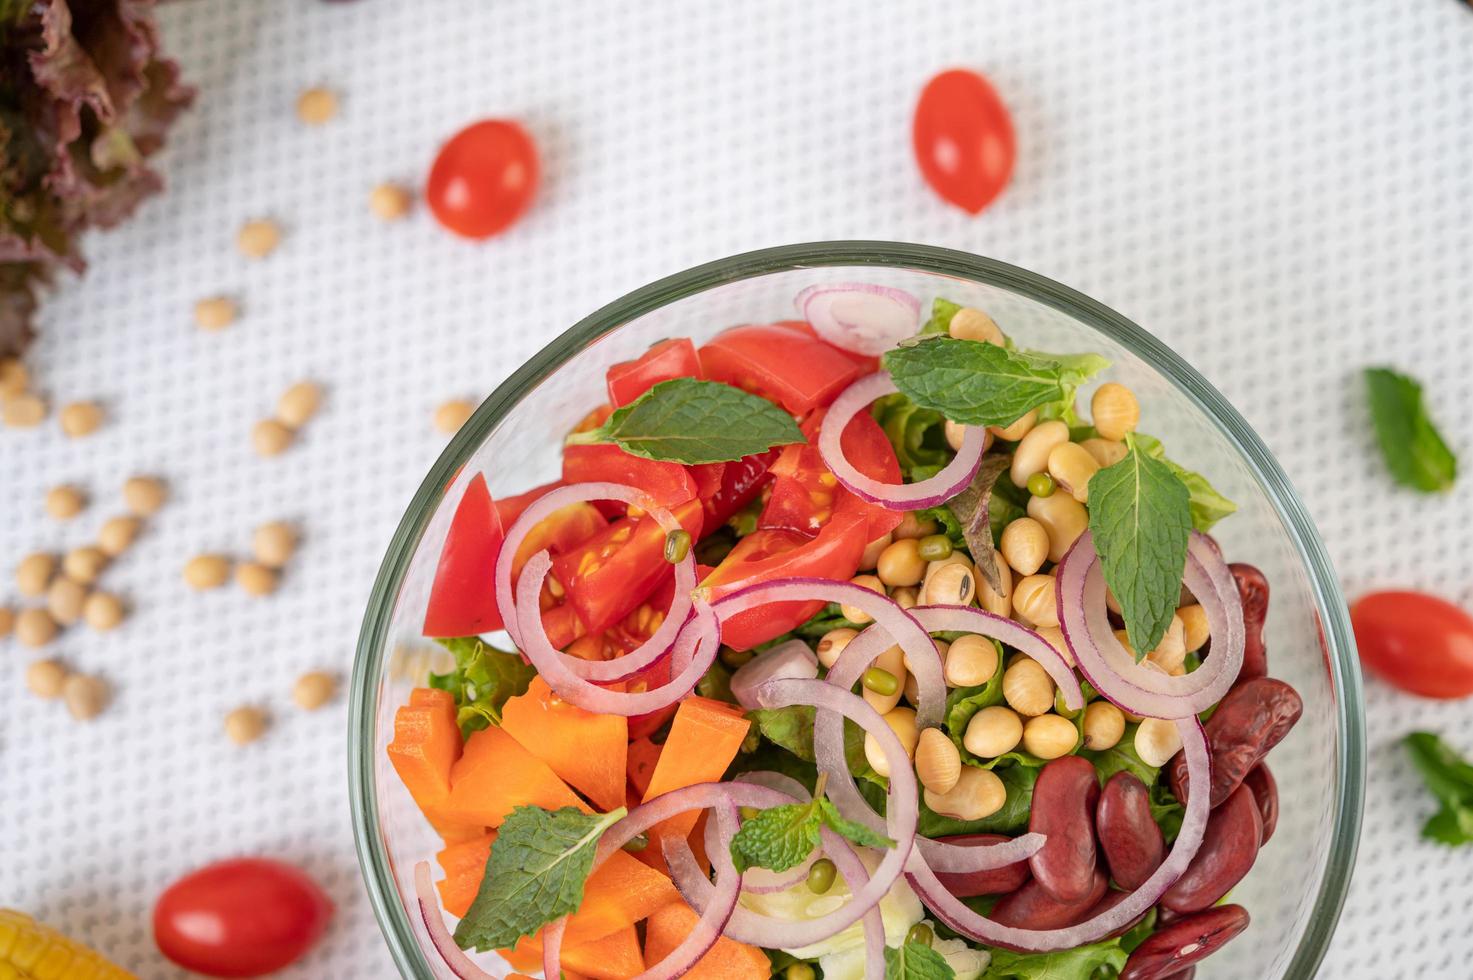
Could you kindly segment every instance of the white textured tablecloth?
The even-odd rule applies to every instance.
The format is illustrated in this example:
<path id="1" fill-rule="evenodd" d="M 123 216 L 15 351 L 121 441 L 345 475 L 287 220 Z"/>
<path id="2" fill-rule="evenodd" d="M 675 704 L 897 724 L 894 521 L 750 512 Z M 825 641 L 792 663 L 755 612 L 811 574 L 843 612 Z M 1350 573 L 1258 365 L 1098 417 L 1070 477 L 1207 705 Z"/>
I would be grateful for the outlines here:
<path id="1" fill-rule="evenodd" d="M 113 708 L 88 726 L 22 693 L 23 648 L 0 640 L 0 904 L 20 907 L 98 945 L 147 978 L 179 976 L 155 951 L 147 923 L 154 896 L 181 871 L 223 855 L 257 851 L 300 861 L 340 906 L 330 936 L 290 977 L 389 977 L 393 971 L 365 900 L 352 848 L 345 788 L 344 704 L 307 716 L 289 704 L 294 676 L 316 666 L 346 673 L 368 587 L 394 524 L 443 439 L 430 428 L 431 409 L 448 396 L 478 397 L 576 318 L 633 287 L 700 261 L 764 245 L 831 238 L 901 239 L 954 246 L 1036 269 L 1100 299 L 1169 341 L 1238 404 L 1304 494 L 1352 595 L 1377 585 L 1421 586 L 1473 606 L 1473 479 L 1436 501 L 1392 489 L 1376 458 L 1356 374 L 1365 363 L 1394 363 L 1418 375 L 1453 442 L 1473 456 L 1473 11 L 1455 0 L 850 3 L 361 2 L 207 2 L 165 8 L 165 36 L 201 95 L 163 160 L 171 189 L 121 230 L 86 240 L 92 270 L 49 301 L 30 364 L 49 400 L 100 398 L 111 419 L 95 437 L 66 442 L 56 429 L 0 432 L 0 601 L 15 598 L 8 568 L 25 552 L 88 542 L 135 471 L 167 476 L 172 500 L 104 581 L 133 604 L 130 620 L 110 636 L 68 631 L 54 650 L 117 685 Z M 1434 727 L 1473 751 L 1473 705 L 1421 702 L 1369 683 L 1370 784 L 1359 871 L 1323 976 L 1467 978 L 1473 971 L 1473 850 L 1450 852 L 1418 841 L 1417 828 L 1433 807 L 1393 741 L 1410 727 Z M 380 225 L 365 207 L 369 188 L 387 178 L 419 183 L 439 142 L 469 120 L 496 114 L 524 119 L 542 149 L 546 180 L 534 210 L 506 236 L 475 246 L 445 235 L 422 210 L 400 226 Z M 1014 112 L 1021 150 L 1013 186 L 978 219 L 944 206 L 918 180 L 908 145 L 913 98 L 931 73 L 957 63 L 985 71 Z M 190 593 L 179 578 L 184 560 L 204 549 L 246 554 L 254 525 L 276 517 L 300 521 L 306 537 L 276 597 Z M 257 459 L 248 434 L 288 384 L 309 376 L 327 385 L 326 409 L 284 457 Z M 249 264 L 232 247 L 238 224 L 258 215 L 279 219 L 287 234 L 277 255 Z M 239 750 L 222 737 L 222 715 L 241 702 L 268 707 L 274 726 L 261 743 Z M 238 296 L 243 316 L 229 331 L 208 336 L 191 326 L 192 302 L 220 291 Z M 298 91 L 321 83 L 342 93 L 340 119 L 308 129 L 292 113 Z M 93 506 L 65 526 L 43 516 L 44 489 L 66 480 L 88 488 Z"/>

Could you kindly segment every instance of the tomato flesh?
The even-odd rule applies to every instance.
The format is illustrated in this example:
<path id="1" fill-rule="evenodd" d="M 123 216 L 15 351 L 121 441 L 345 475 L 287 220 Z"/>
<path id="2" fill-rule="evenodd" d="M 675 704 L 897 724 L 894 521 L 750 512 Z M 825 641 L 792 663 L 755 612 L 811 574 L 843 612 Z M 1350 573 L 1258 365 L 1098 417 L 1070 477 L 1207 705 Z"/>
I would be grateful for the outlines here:
<path id="1" fill-rule="evenodd" d="M 826 410 L 814 410 L 801 428 L 808 443 L 788 445 L 772 466 L 773 490 L 759 520 L 759 527 L 785 527 L 814 535 L 831 516 L 841 494 L 848 496 L 824 462 L 816 444 Z M 888 483 L 900 483 L 899 465 L 891 444 L 881 428 L 867 412 L 861 412 L 850 420 L 841 437 L 841 446 L 846 458 L 866 476 Z M 874 505 L 860 504 L 868 516 L 868 540 L 880 539 L 902 521 L 901 512 Z"/>
<path id="2" fill-rule="evenodd" d="M 636 360 L 616 363 L 605 374 L 610 403 L 616 407 L 626 406 L 656 384 L 682 377 L 702 378 L 699 360 L 693 343 L 688 338 L 678 338 L 658 342 Z"/>
<path id="3" fill-rule="evenodd" d="M 659 505 L 669 508 L 693 499 L 697 493 L 696 484 L 688 470 L 679 463 L 647 459 L 633 455 L 612 444 L 592 444 L 565 446 L 563 461 L 563 482 L 570 484 L 589 482 L 606 482 L 636 487 L 646 493 Z"/>
<path id="4" fill-rule="evenodd" d="M 310 877 L 291 865 L 268 859 L 234 859 L 211 864 L 180 879 L 163 892 L 154 907 L 153 926 L 156 943 L 166 957 L 187 970 L 215 977 L 257 977 L 280 970 L 299 959 L 322 936 L 334 911 L 331 900 Z"/>
<path id="5" fill-rule="evenodd" d="M 700 365 L 707 379 L 724 382 L 775 402 L 793 415 L 802 415 L 821 405 L 826 405 L 863 372 L 862 366 L 837 348 L 801 331 L 779 324 L 736 326 L 719 334 L 699 350 Z"/>
<path id="6" fill-rule="evenodd" d="M 443 546 L 428 600 L 423 631 L 429 637 L 468 636 L 502 628 L 503 623 L 494 592 L 494 567 L 504 539 L 504 530 L 482 474 L 477 474 L 469 483 L 454 515 Z"/>
<path id="7" fill-rule="evenodd" d="M 442 146 L 431 167 L 424 196 L 437 221 L 450 232 L 472 239 L 484 239 L 507 229 L 527 210 L 535 193 L 539 177 L 539 162 L 534 141 L 518 123 L 507 120 L 483 120 L 464 128 Z"/>
<path id="8" fill-rule="evenodd" d="M 1016 139 L 1009 112 L 988 80 L 971 71 L 956 69 L 940 73 L 927 83 L 916 106 L 913 123 L 913 150 L 924 179 L 941 198 L 975 215 L 997 197 L 1008 184 L 1016 158 Z"/>
<path id="9" fill-rule="evenodd" d="M 782 452 L 782 448 L 773 448 L 763 453 L 746 456 L 739 460 L 722 464 L 721 482 L 709 495 L 702 489 L 701 496 L 706 512 L 705 528 L 713 530 L 751 503 L 768 483 L 770 467 Z"/>
<path id="10" fill-rule="evenodd" d="M 1412 591 L 1387 591 L 1365 595 L 1351 606 L 1351 618 L 1361 660 L 1370 671 L 1396 688 L 1429 698 L 1454 699 L 1473 695 L 1473 619 L 1467 612 L 1437 597 Z"/>

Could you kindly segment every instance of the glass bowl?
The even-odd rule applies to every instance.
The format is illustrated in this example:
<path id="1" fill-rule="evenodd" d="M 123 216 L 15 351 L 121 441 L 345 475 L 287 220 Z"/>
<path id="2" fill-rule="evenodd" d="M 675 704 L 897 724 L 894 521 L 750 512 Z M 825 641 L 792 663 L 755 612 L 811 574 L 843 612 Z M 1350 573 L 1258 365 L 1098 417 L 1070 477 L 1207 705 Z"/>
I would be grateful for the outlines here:
<path id="1" fill-rule="evenodd" d="M 472 474 L 484 472 L 493 495 L 512 494 L 557 477 L 562 435 L 603 398 L 605 369 L 670 336 L 690 336 L 699 343 L 729 325 L 792 318 L 794 295 L 817 281 L 865 281 L 901 287 L 928 301 L 937 295 L 988 311 L 1006 332 L 1037 350 L 1101 352 L 1115 362 L 1106 377 L 1130 385 L 1139 395 L 1147 431 L 1163 439 L 1175 461 L 1203 473 L 1240 508 L 1214 531 L 1228 557 L 1260 565 L 1273 587 L 1267 633 L 1271 672 L 1297 687 L 1305 702 L 1304 718 L 1272 756 L 1281 796 L 1281 821 L 1264 857 L 1232 894 L 1254 917 L 1249 932 L 1198 968 L 1201 978 L 1311 978 L 1326 951 L 1348 887 L 1363 811 L 1365 752 L 1360 677 L 1343 597 L 1319 537 L 1284 473 L 1246 422 L 1200 375 L 1149 333 L 1086 296 L 1025 270 L 965 253 L 926 246 L 875 242 L 835 242 L 770 248 L 708 263 L 636 290 L 577 323 L 517 370 L 486 399 L 433 465 L 395 532 L 373 588 L 359 640 L 352 683 L 349 743 L 351 804 L 359 858 L 377 918 L 402 976 L 419 980 L 453 976 L 430 944 L 414 900 L 411 868 L 441 846 L 390 767 L 384 748 L 392 736 L 394 712 L 424 675 L 429 652 L 420 634 L 427 594 L 452 512 Z M 508 968 L 489 955 L 483 965 L 494 974 Z"/>

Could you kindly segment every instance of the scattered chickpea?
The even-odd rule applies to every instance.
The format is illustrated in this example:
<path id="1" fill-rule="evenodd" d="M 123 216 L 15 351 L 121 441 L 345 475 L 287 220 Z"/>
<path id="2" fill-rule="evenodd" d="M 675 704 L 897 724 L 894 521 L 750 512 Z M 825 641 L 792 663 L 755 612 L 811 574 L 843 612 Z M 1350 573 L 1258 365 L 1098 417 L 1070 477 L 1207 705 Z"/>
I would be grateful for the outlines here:
<path id="1" fill-rule="evenodd" d="M 1072 752 L 1078 741 L 1078 732 L 1073 722 L 1057 714 L 1050 713 L 1031 718 L 1025 723 L 1022 736 L 1022 745 L 1025 751 L 1045 760 L 1052 760 Z"/>
<path id="2" fill-rule="evenodd" d="M 1088 528 L 1088 510 L 1070 495 L 1056 493 L 1046 497 L 1030 497 L 1026 508 L 1028 516 L 1042 524 L 1049 537 L 1049 561 L 1060 562 L 1074 542 Z"/>
<path id="3" fill-rule="evenodd" d="M 321 125 L 334 118 L 338 110 L 338 98 L 332 90 L 322 87 L 312 87 L 301 92 L 297 101 L 296 110 L 299 120 L 309 125 Z"/>
<path id="4" fill-rule="evenodd" d="M 104 632 L 114 629 L 122 623 L 126 612 L 123 602 L 115 594 L 99 591 L 88 596 L 83 609 L 83 618 L 87 625 L 94 630 Z"/>
<path id="5" fill-rule="evenodd" d="M 935 520 L 919 520 L 914 511 L 905 511 L 901 523 L 892 532 L 894 540 L 910 538 L 921 538 L 937 532 L 939 526 Z"/>
<path id="6" fill-rule="evenodd" d="M 1092 421 L 1100 436 L 1108 440 L 1119 441 L 1136 428 L 1140 417 L 1140 407 L 1136 397 L 1130 389 L 1118 383 L 1110 382 L 1100 386 L 1093 395 L 1091 402 Z"/>
<path id="7" fill-rule="evenodd" d="M 13 632 L 15 624 L 15 614 L 14 610 L 7 606 L 0 606 L 0 639 L 7 637 Z"/>
<path id="8" fill-rule="evenodd" d="M 29 386 L 29 373 L 22 362 L 16 357 L 5 357 L 0 359 L 0 398 L 6 398 L 24 393 Z"/>
<path id="9" fill-rule="evenodd" d="M 1012 612 L 1013 572 L 1003 555 L 997 554 L 995 558 L 995 566 L 998 573 L 1000 590 L 994 590 L 989 582 L 984 578 L 979 579 L 977 599 L 980 606 L 987 611 L 999 616 L 1010 617 Z"/>
<path id="10" fill-rule="evenodd" d="M 329 701 L 335 693 L 336 683 L 333 675 L 319 671 L 313 671 L 301 675 L 293 686 L 293 700 L 296 705 L 304 710 L 315 711 Z"/>
<path id="11" fill-rule="evenodd" d="M 826 668 L 832 668 L 850 642 L 858 635 L 857 631 L 847 627 L 842 627 L 827 632 L 818 642 L 816 651 L 819 662 Z"/>
<path id="12" fill-rule="evenodd" d="M 467 400 L 453 399 L 443 403 L 436 408 L 433 419 L 436 429 L 445 434 L 454 434 L 469 420 L 475 409 L 475 405 Z"/>
<path id="13" fill-rule="evenodd" d="M 997 671 L 1000 659 L 996 645 L 989 638 L 974 634 L 966 634 L 956 639 L 950 646 L 945 658 L 944 677 L 947 684 L 954 687 L 968 687 L 986 684 Z"/>
<path id="14" fill-rule="evenodd" d="M 886 591 L 880 578 L 874 575 L 862 574 L 851 579 L 850 583 L 885 596 Z M 850 621 L 859 624 L 866 624 L 872 622 L 872 617 L 866 612 L 856 607 L 841 603 L 841 614 Z"/>
<path id="15" fill-rule="evenodd" d="M 1006 788 L 999 777 L 992 771 L 966 766 L 960 774 L 957 782 L 951 790 L 943 794 L 934 793 L 928 789 L 924 791 L 924 799 L 927 806 L 936 813 L 966 821 L 979 820 L 1000 810 L 1006 801 Z"/>
<path id="16" fill-rule="evenodd" d="M 919 594 L 917 589 L 913 587 L 899 587 L 891 591 L 891 598 L 900 608 L 908 610 L 919 604 Z"/>
<path id="17" fill-rule="evenodd" d="M 0 418 L 6 426 L 17 428 L 32 428 L 39 425 L 45 419 L 47 411 L 46 403 L 37 395 L 25 392 L 0 399 Z"/>
<path id="18" fill-rule="evenodd" d="M 194 307 L 194 317 L 197 328 L 213 332 L 222 330 L 233 324 L 238 314 L 236 303 L 228 297 L 218 296 L 198 300 Z"/>
<path id="19" fill-rule="evenodd" d="M 33 598 L 44 594 L 56 570 L 56 558 L 48 553 L 37 552 L 24 557 L 15 569 L 15 579 L 18 590 L 22 596 Z"/>
<path id="20" fill-rule="evenodd" d="M 970 561 L 962 554 L 954 552 L 950 558 L 930 563 L 924 578 L 921 594 L 925 604 L 938 604 L 969 605 L 976 594 L 978 576 Z"/>
<path id="21" fill-rule="evenodd" d="M 962 765 L 958 749 L 948 736 L 939 728 L 932 727 L 920 732 L 914 754 L 914 763 L 918 779 L 926 790 L 943 795 L 953 789 L 960 777 Z"/>
<path id="22" fill-rule="evenodd" d="M 380 220 L 393 221 L 403 218 L 409 212 L 412 202 L 411 194 L 405 187 L 391 183 L 383 183 L 374 187 L 369 196 L 370 209 Z"/>
<path id="23" fill-rule="evenodd" d="M 1175 722 L 1152 718 L 1145 718 L 1140 723 L 1134 735 L 1133 744 L 1142 761 L 1151 766 L 1164 766 L 1183 747 L 1180 733 Z"/>
<path id="24" fill-rule="evenodd" d="M 1069 428 L 1064 422 L 1056 419 L 1039 423 L 1023 436 L 1014 452 L 1010 470 L 1010 477 L 1017 486 L 1025 486 L 1029 478 L 1035 474 L 1046 471 L 1050 453 L 1057 446 L 1069 442 Z"/>
<path id="25" fill-rule="evenodd" d="M 235 581 L 249 595 L 259 597 L 268 595 L 274 592 L 278 585 L 278 575 L 277 571 L 263 564 L 252 561 L 238 563 L 235 569 Z"/>
<path id="26" fill-rule="evenodd" d="M 66 576 L 84 585 L 90 585 L 97 580 L 108 561 L 108 556 L 100 547 L 90 545 L 73 548 L 63 558 L 62 569 Z"/>
<path id="27" fill-rule="evenodd" d="M 885 535 L 868 543 L 861 557 L 858 567 L 858 571 L 875 571 L 880 556 L 894 541 L 893 535 L 887 532 Z"/>
<path id="28" fill-rule="evenodd" d="M 241 254 L 250 259 L 261 259 L 271 254 L 279 246 L 281 238 L 280 228 L 275 222 L 265 219 L 250 220 L 242 225 L 237 234 L 236 245 Z"/>
<path id="29" fill-rule="evenodd" d="M 266 716 L 259 708 L 244 706 L 233 710 L 226 715 L 224 722 L 225 733 L 230 740 L 237 745 L 246 745 L 259 739 L 265 731 L 267 724 Z"/>
<path id="30" fill-rule="evenodd" d="M 86 499 L 82 491 L 72 485 L 60 485 L 49 490 L 45 497 L 45 509 L 52 518 L 59 520 L 70 520 L 79 514 L 86 506 Z"/>
<path id="31" fill-rule="evenodd" d="M 55 660 L 37 660 L 28 665 L 25 674 L 25 682 L 28 689 L 38 697 L 49 700 L 62 696 L 65 682 L 67 678 L 67 670 Z"/>
<path id="32" fill-rule="evenodd" d="M 952 338 L 990 343 L 1000 346 L 1005 345 L 1005 336 L 992 318 L 985 312 L 969 307 L 962 307 L 954 313 L 949 325 L 948 332 Z"/>
<path id="33" fill-rule="evenodd" d="M 865 701 L 878 712 L 883 715 L 894 709 L 903 695 L 903 687 L 907 672 L 904 665 L 904 656 L 900 646 L 892 646 L 879 654 L 871 668 L 888 673 L 896 680 L 895 689 L 890 694 L 882 694 L 865 685 L 861 685 L 861 693 Z"/>
<path id="34" fill-rule="evenodd" d="M 230 562 L 222 556 L 213 554 L 203 554 L 190 559 L 184 567 L 183 576 L 187 584 L 197 590 L 206 590 L 218 588 L 225 584 L 230 574 Z"/>
<path id="35" fill-rule="evenodd" d="M 916 714 L 913 709 L 905 707 L 896 707 L 883 715 L 886 723 L 896 735 L 909 758 L 913 759 L 917 749 L 919 733 L 915 721 Z M 864 749 L 867 760 L 879 775 L 886 777 L 890 775 L 889 761 L 878 742 L 873 736 L 865 734 Z"/>
<path id="36" fill-rule="evenodd" d="M 1017 713 L 1005 706 L 993 705 L 980 710 L 972 716 L 964 733 L 963 744 L 968 751 L 980 758 L 994 758 L 1013 750 L 1021 741 L 1023 730 L 1023 722 Z"/>
<path id="37" fill-rule="evenodd" d="M 1037 572 L 1047 558 L 1049 543 L 1047 531 L 1038 521 L 1028 517 L 1020 517 L 1010 522 L 1004 529 L 1000 539 L 999 549 L 1010 567 L 1026 577 Z"/>
<path id="38" fill-rule="evenodd" d="M 1015 615 L 1024 617 L 1031 625 L 1057 627 L 1059 623 L 1056 601 L 1056 580 L 1050 575 L 1036 574 L 1024 577 L 1015 584 L 1013 594 L 1013 604 Z"/>
<path id="39" fill-rule="evenodd" d="M 1114 442 L 1100 438 L 1089 438 L 1079 444 L 1092 456 L 1100 467 L 1104 468 L 1114 464 L 1125 458 L 1129 450 L 1123 442 Z"/>
<path id="40" fill-rule="evenodd" d="M 57 623 L 45 608 L 24 608 L 16 617 L 15 634 L 18 641 L 27 647 L 36 648 L 44 646 L 54 638 L 58 629 Z"/>
<path id="41" fill-rule="evenodd" d="M 125 552 L 135 539 L 141 525 L 139 519 L 133 516 L 123 515 L 108 519 L 99 530 L 98 539 L 98 546 L 104 555 L 111 558 L 116 558 Z"/>
<path id="42" fill-rule="evenodd" d="M 84 606 L 87 596 L 87 590 L 84 585 L 69 577 L 59 576 L 53 580 L 46 593 L 46 607 L 52 618 L 58 624 L 64 626 L 73 625 L 82 618 Z"/>
<path id="43" fill-rule="evenodd" d="M 1004 441 L 1016 442 L 1022 440 L 1034 427 L 1039 419 L 1037 410 L 1033 409 L 1007 426 L 992 426 L 988 428 L 995 437 Z"/>
<path id="44" fill-rule="evenodd" d="M 1193 603 L 1178 609 L 1177 614 L 1183 624 L 1183 639 L 1187 652 L 1195 652 L 1201 649 L 1210 637 L 1210 630 L 1205 611 L 1200 604 Z"/>
<path id="45" fill-rule="evenodd" d="M 167 493 L 166 487 L 159 478 L 148 476 L 135 476 L 127 480 L 123 487 L 123 496 L 125 504 L 134 515 L 143 516 L 151 515 L 159 510 L 166 499 Z"/>
<path id="46" fill-rule="evenodd" d="M 252 429 L 252 442 L 256 452 L 263 457 L 271 457 L 281 454 L 290 446 L 293 440 L 293 430 L 276 419 L 272 418 L 259 421 Z"/>
<path id="47" fill-rule="evenodd" d="M 253 536 L 253 549 L 256 560 L 261 564 L 269 568 L 281 568 L 291 559 L 296 547 L 296 534 L 292 526 L 284 522 L 277 521 L 264 524 L 256 529 Z"/>
<path id="48" fill-rule="evenodd" d="M 101 713 L 108 700 L 108 688 L 105 682 L 94 676 L 82 674 L 73 674 L 65 678 L 62 694 L 67 708 L 73 718 L 80 721 L 90 720 Z"/>
<path id="49" fill-rule="evenodd" d="M 1053 707 L 1055 690 L 1052 679 L 1036 661 L 1023 657 L 1007 668 L 1003 678 L 1003 692 L 1005 701 L 1020 714 L 1031 717 L 1043 714 Z"/>
<path id="50" fill-rule="evenodd" d="M 1114 747 L 1120 740 L 1124 733 L 1125 721 L 1123 713 L 1115 705 L 1103 700 L 1095 700 L 1085 706 L 1083 724 L 1084 747 L 1094 751 L 1100 751 Z"/>
<path id="51" fill-rule="evenodd" d="M 62 407 L 59 413 L 59 423 L 64 434 L 72 438 L 81 438 L 94 432 L 103 424 L 103 411 L 97 404 L 90 402 L 73 402 Z"/>
<path id="52" fill-rule="evenodd" d="M 1079 502 L 1088 503 L 1088 482 L 1101 467 L 1089 452 L 1080 445 L 1072 442 L 1064 442 L 1054 447 L 1047 457 L 1047 469 L 1056 486 L 1068 492 Z"/>
<path id="53" fill-rule="evenodd" d="M 927 561 L 921 557 L 919 542 L 923 539 L 907 538 L 894 541 L 880 554 L 876 567 L 876 574 L 884 585 L 893 587 L 902 586 L 915 586 L 921 582 L 927 569 Z"/>
<path id="54" fill-rule="evenodd" d="M 277 408 L 277 419 L 292 430 L 300 428 L 315 415 L 321 405 L 321 388 L 312 381 L 301 381 L 288 388 L 279 398 Z"/>

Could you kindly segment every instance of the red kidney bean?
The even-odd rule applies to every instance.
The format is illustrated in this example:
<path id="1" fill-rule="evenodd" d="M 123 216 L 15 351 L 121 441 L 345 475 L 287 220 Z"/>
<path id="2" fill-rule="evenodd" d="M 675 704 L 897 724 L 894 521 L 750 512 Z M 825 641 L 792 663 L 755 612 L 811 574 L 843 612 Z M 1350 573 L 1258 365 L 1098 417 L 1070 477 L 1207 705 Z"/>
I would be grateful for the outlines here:
<path id="1" fill-rule="evenodd" d="M 1266 577 L 1257 567 L 1244 563 L 1234 563 L 1228 566 L 1235 579 L 1242 606 L 1246 636 L 1243 666 L 1238 678 L 1243 679 L 1267 676 L 1266 648 L 1263 633 L 1269 598 L 1269 587 Z"/>
<path id="2" fill-rule="evenodd" d="M 1179 919 L 1154 933 L 1130 954 L 1118 980 L 1175 980 L 1184 967 L 1192 967 L 1242 932 L 1250 922 L 1249 914 L 1241 905 L 1226 905 L 1205 910 Z"/>
<path id="3" fill-rule="evenodd" d="M 1211 755 L 1211 806 L 1217 807 L 1235 791 L 1250 770 L 1284 738 L 1302 714 L 1303 702 L 1295 690 L 1285 682 L 1273 678 L 1260 677 L 1238 682 L 1224 697 L 1204 727 Z M 1169 763 L 1173 793 L 1185 803 L 1190 790 L 1184 754 L 1179 752 Z"/>
<path id="4" fill-rule="evenodd" d="M 1220 899 L 1247 874 L 1255 861 L 1259 850 L 1262 828 L 1258 807 L 1249 788 L 1241 787 L 1220 807 L 1212 812 L 1207 824 L 1203 843 L 1182 875 L 1161 898 L 1160 905 L 1180 913 L 1188 913 L 1207 908 Z"/>
<path id="5" fill-rule="evenodd" d="M 960 898 L 1013 892 L 1022 886 L 1031 876 L 1027 859 L 1000 868 L 964 873 L 937 873 L 938 878 L 952 894 Z M 939 838 L 943 842 L 965 846 L 979 846 L 1009 841 L 1009 836 L 994 834 L 972 834 Z"/>
<path id="6" fill-rule="evenodd" d="M 1062 902 L 1045 890 L 1036 879 L 1028 881 L 1020 888 L 1004 897 L 989 914 L 989 918 L 1003 925 L 1020 928 L 1046 930 L 1064 928 L 1085 920 L 1107 891 L 1108 883 L 1103 873 L 1096 871 L 1092 876 L 1089 890 L 1082 898 L 1072 902 Z"/>
<path id="7" fill-rule="evenodd" d="M 1150 810 L 1150 794 L 1144 783 L 1130 772 L 1123 770 L 1114 774 L 1105 784 L 1096 808 L 1096 832 L 1100 848 L 1113 879 L 1122 889 L 1135 890 L 1162 864 L 1165 852 L 1164 837 Z"/>
<path id="8" fill-rule="evenodd" d="M 1260 763 L 1248 772 L 1243 784 L 1250 789 L 1257 805 L 1262 822 L 1262 832 L 1260 847 L 1266 844 L 1275 830 L 1279 812 L 1279 801 L 1276 781 L 1265 763 Z"/>
<path id="9" fill-rule="evenodd" d="M 1096 903 L 1080 921 L 1092 919 L 1109 910 L 1131 895 L 1130 891 L 1108 890 L 1100 901 Z M 1107 938 L 1112 938 L 1122 935 L 1141 922 L 1149 911 L 1147 910 L 1113 932 Z"/>
<path id="10" fill-rule="evenodd" d="M 1064 756 L 1050 762 L 1042 768 L 1033 790 L 1029 826 L 1030 831 L 1046 835 L 1048 839 L 1043 848 L 1029 858 L 1029 865 L 1035 881 L 1057 900 L 1068 903 L 1078 901 L 1091 891 L 1096 867 L 1094 813 L 1100 791 L 1093 764 L 1078 756 Z"/>

